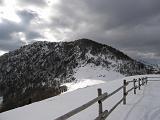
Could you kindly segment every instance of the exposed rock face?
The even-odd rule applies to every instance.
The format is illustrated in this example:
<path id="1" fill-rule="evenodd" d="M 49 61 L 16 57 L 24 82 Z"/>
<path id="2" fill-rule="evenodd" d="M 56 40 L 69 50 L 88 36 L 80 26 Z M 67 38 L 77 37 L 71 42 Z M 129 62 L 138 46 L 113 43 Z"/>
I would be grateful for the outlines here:
<path id="1" fill-rule="evenodd" d="M 132 59 L 126 55 L 119 51 L 109 46 L 105 45 L 86 39 L 81 39 L 71 42 L 36 42 L 30 45 L 24 46 L 14 51 L 8 53 L 0 57 L 0 96 L 3 96 L 3 110 L 7 110 L 30 103 L 36 101 L 60 94 L 62 89 L 64 92 L 67 88 L 61 85 L 65 82 L 71 82 L 76 80 L 73 75 L 75 71 L 73 70 L 76 68 L 83 65 L 84 66 L 88 64 L 93 64 L 97 66 L 104 66 L 107 70 L 114 69 L 114 71 L 119 72 L 127 76 L 129 75 L 144 74 L 152 73 L 151 67 L 143 64 Z"/>

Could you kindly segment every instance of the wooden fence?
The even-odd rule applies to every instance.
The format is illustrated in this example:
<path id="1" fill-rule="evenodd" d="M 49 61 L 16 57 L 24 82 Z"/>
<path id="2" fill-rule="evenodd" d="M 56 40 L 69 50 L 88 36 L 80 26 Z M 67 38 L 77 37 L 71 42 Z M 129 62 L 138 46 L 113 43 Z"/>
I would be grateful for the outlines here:
<path id="1" fill-rule="evenodd" d="M 133 89 L 133 93 L 136 94 L 136 90 L 138 89 L 140 90 L 143 85 L 147 84 L 148 80 L 147 77 L 143 77 L 141 78 L 131 80 L 133 81 L 128 81 L 124 80 L 123 83 L 123 85 L 111 93 L 109 94 L 106 92 L 102 94 L 102 90 L 100 88 L 96 91 L 98 91 L 98 97 L 95 98 L 83 105 L 63 115 L 55 119 L 56 120 L 65 120 L 80 112 L 94 104 L 98 102 L 99 106 L 99 116 L 94 120 L 105 120 L 112 112 L 115 108 L 123 102 L 124 106 L 125 105 L 127 101 L 126 97 L 127 98 L 128 93 L 132 91 Z M 123 90 L 123 94 L 121 99 L 109 110 L 104 110 L 103 112 L 103 104 L 102 106 L 103 101 L 114 95 L 116 93 L 120 91 L 121 90 Z M 130 84 L 132 83 L 133 85 L 133 87 L 128 90 L 127 89 L 126 87 Z"/>

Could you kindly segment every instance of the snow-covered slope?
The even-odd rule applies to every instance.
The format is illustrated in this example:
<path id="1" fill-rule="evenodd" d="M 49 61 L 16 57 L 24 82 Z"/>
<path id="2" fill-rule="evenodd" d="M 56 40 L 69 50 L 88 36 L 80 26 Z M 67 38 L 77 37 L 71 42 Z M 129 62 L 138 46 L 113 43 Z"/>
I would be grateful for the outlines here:
<path id="1" fill-rule="evenodd" d="M 29 103 L 38 101 L 61 94 L 62 91 L 66 91 L 67 87 L 63 83 L 80 82 L 79 79 L 84 81 L 84 79 L 105 80 L 109 79 L 110 80 L 117 79 L 123 76 L 138 75 L 153 73 L 152 69 L 148 66 L 137 61 L 131 58 L 120 51 L 110 46 L 86 39 L 80 39 L 75 41 L 69 42 L 36 42 L 32 44 L 24 46 L 19 49 L 10 52 L 0 57 L 0 97 L 3 96 L 3 106 L 0 112 L 5 111 L 28 104 Z M 90 84 L 95 84 L 95 81 Z"/>
<path id="2" fill-rule="evenodd" d="M 92 86 L 98 84 L 104 83 L 108 81 L 113 80 L 119 79 L 124 77 L 125 76 L 113 70 L 109 70 L 101 66 L 96 66 L 93 64 L 87 64 L 87 65 L 79 67 L 74 69 L 74 75 L 73 75 L 76 79 L 77 80 L 70 83 L 68 83 L 62 84 L 67 86 L 68 90 L 67 92 L 69 92 L 77 89 L 82 88 L 89 86 Z"/>
<path id="3" fill-rule="evenodd" d="M 115 71 L 112 69 L 108 70 L 107 68 L 100 66 L 96 66 L 93 64 L 88 64 L 84 66 L 79 67 L 81 68 L 76 68 L 75 71 L 76 71 L 74 75 L 73 75 L 77 80 L 86 79 L 90 79 L 105 80 L 105 81 L 110 80 L 118 79 L 125 76 L 121 74 L 120 73 Z"/>
<path id="4" fill-rule="evenodd" d="M 102 88 L 103 92 L 107 92 L 109 93 L 113 91 L 117 88 L 122 85 L 122 80 L 124 79 L 131 80 L 136 77 L 141 77 L 139 76 L 133 76 L 117 80 L 107 81 L 104 83 L 97 85 L 80 89 L 70 92 L 54 97 L 38 102 L 27 105 L 23 107 L 8 111 L 0 114 L 0 120 L 52 120 L 60 116 L 73 109 L 78 107 L 96 97 L 97 97 L 97 88 Z M 135 95 L 131 92 L 127 97 L 127 104 L 118 106 L 108 118 L 108 120 L 159 120 L 160 116 L 160 93 L 159 95 L 160 87 L 160 82 L 148 82 L 148 85 L 141 87 L 142 89 L 141 90 L 137 90 L 137 94 Z M 98 104 L 96 104 L 76 115 L 70 118 L 70 120 L 93 120 L 98 114 Z M 111 108 L 122 96 L 122 92 L 117 93 L 117 94 L 103 102 L 104 110 Z M 152 76 L 159 76 L 157 75 L 149 75 Z"/>

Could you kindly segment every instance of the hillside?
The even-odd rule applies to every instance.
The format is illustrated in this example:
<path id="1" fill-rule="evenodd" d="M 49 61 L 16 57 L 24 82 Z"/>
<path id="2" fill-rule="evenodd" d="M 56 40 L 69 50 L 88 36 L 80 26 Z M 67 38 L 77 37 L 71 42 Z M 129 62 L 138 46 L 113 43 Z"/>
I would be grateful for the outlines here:
<path id="1" fill-rule="evenodd" d="M 2 113 L 0 113 L 0 119 L 3 120 L 52 120 L 80 106 L 94 98 L 97 97 L 97 88 L 102 88 L 103 92 L 107 92 L 110 93 L 122 85 L 123 79 L 130 80 L 137 77 L 137 78 L 141 76 L 133 76 L 117 80 L 112 80 L 105 83 L 94 86 L 76 90 L 72 92 L 70 92 L 54 97 L 22 107 Z M 137 94 L 135 96 L 132 91 L 127 97 L 127 104 L 125 105 L 122 104 L 115 109 L 110 115 L 107 119 L 110 120 L 159 120 L 160 114 L 159 105 L 160 107 L 160 94 L 156 91 L 160 91 L 160 86 L 159 82 L 153 82 L 151 81 L 146 85 L 142 87 L 141 86 L 141 90 L 137 90 Z M 69 119 L 67 120 L 91 120 L 95 119 L 98 115 L 98 103 L 94 105 L 93 105 L 87 109 L 75 115 Z M 122 91 L 116 94 L 112 97 L 105 101 L 103 103 L 104 110 L 110 109 L 116 103 L 117 103 L 122 96 Z M 146 75 L 149 76 L 156 77 L 160 77 L 160 75 Z"/>
<path id="2" fill-rule="evenodd" d="M 24 46 L 19 49 L 10 52 L 0 57 L 0 94 L 3 98 L 3 106 L 2 111 L 8 110 L 14 108 L 37 101 L 53 96 L 60 94 L 62 91 L 66 91 L 67 87 L 65 83 L 77 82 L 80 80 L 88 78 L 89 79 L 100 79 L 107 78 L 106 75 L 110 77 L 110 72 L 114 72 L 118 76 L 128 76 L 132 75 L 154 73 L 150 66 L 144 64 L 136 61 L 114 48 L 110 46 L 98 43 L 91 40 L 85 39 L 81 39 L 76 41 L 68 42 L 36 42 L 32 44 Z M 113 76 L 109 78 L 115 79 L 117 77 Z"/>

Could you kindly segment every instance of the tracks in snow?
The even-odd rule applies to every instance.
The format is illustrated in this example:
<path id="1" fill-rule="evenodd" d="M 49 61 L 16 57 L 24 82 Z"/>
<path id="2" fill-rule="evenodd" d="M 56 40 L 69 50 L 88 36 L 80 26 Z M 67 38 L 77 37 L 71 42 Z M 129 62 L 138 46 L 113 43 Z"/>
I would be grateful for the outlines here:
<path id="1" fill-rule="evenodd" d="M 132 106 L 129 110 L 124 118 L 124 120 L 134 120 L 136 116 L 136 120 L 160 120 L 160 93 L 159 95 L 160 89 L 160 84 L 156 82 L 151 82 L 146 86 L 145 86 L 143 90 L 140 98 L 134 103 L 130 102 L 131 103 L 130 105 Z M 130 106 L 125 106 L 128 107 Z"/>

